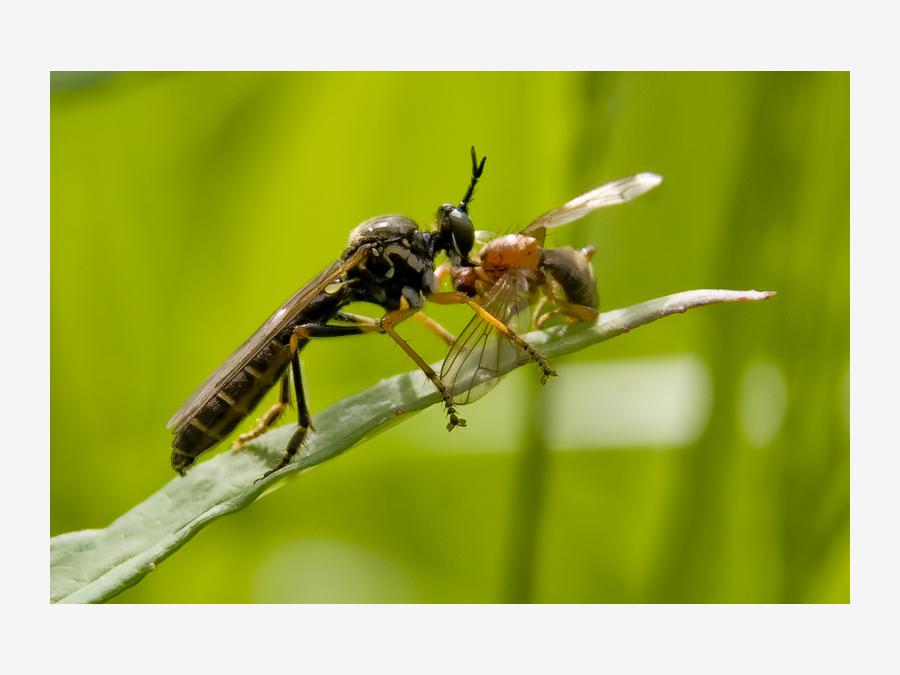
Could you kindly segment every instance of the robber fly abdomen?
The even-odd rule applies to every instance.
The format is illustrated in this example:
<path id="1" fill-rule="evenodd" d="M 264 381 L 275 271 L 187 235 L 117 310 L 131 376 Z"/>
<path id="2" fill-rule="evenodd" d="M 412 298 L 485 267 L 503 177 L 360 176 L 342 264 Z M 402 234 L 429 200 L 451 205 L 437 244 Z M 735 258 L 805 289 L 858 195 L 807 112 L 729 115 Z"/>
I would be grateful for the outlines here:
<path id="1" fill-rule="evenodd" d="M 325 290 L 317 294 L 294 320 L 260 347 L 247 364 L 236 370 L 198 410 L 178 428 L 173 444 L 172 465 L 181 474 L 200 454 L 216 445 L 233 431 L 235 427 L 255 409 L 265 395 L 283 375 L 291 361 L 292 355 L 290 347 L 291 337 L 296 326 L 311 323 L 323 323 L 334 315 L 340 307 L 349 302 L 346 286 L 335 287 L 342 292 L 329 293 Z M 304 347 L 308 339 L 297 344 L 298 353 Z"/>

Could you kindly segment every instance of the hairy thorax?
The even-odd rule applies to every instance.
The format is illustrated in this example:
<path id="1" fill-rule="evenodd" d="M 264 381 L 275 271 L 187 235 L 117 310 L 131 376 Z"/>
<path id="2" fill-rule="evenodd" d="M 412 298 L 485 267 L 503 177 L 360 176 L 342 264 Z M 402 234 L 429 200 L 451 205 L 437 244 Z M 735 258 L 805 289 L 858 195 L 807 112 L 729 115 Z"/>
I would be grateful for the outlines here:
<path id="1" fill-rule="evenodd" d="M 480 252 L 481 266 L 487 273 L 501 273 L 510 267 L 526 270 L 536 270 L 541 262 L 542 248 L 538 241 L 532 237 L 519 234 L 508 234 L 489 241 Z"/>
<path id="2" fill-rule="evenodd" d="M 543 252 L 542 247 L 534 237 L 518 234 L 511 234 L 496 238 L 487 243 L 473 260 L 474 265 L 470 267 L 460 267 L 452 269 L 451 273 L 454 289 L 470 296 L 480 296 L 484 302 L 496 290 L 501 290 L 495 285 L 503 279 L 502 291 L 506 294 L 513 293 L 522 301 L 533 301 L 537 290 L 545 283 L 545 276 L 541 267 Z"/>

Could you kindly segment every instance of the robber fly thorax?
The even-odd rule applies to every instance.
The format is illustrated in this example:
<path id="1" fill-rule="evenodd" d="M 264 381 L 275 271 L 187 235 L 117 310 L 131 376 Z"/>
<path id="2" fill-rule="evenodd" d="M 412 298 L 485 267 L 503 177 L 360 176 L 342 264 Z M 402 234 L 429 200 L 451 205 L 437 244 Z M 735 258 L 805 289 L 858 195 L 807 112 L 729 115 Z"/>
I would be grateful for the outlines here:
<path id="1" fill-rule="evenodd" d="M 299 449 L 312 425 L 301 378 L 299 353 L 311 339 L 385 332 L 411 357 L 440 392 L 452 425 L 466 423 L 457 416 L 449 391 L 428 364 L 395 330 L 396 325 L 413 316 L 450 344 L 454 337 L 420 312 L 427 298 L 437 298 L 447 304 L 461 304 L 461 298 L 439 296 L 434 260 L 441 252 L 458 265 L 467 257 L 475 236 L 467 207 L 484 167 L 484 158 L 479 165 L 472 148 L 472 181 L 459 205 L 443 204 L 438 210 L 434 229 L 423 232 L 412 219 L 399 215 L 384 215 L 364 221 L 350 232 L 348 244 L 339 259 L 290 297 L 225 363 L 211 375 L 172 417 L 167 425 L 174 435 L 171 466 L 182 475 L 199 455 L 217 445 L 258 405 L 266 393 L 280 380 L 279 401 L 267 410 L 252 430 L 239 436 L 234 447 L 242 447 L 274 425 L 291 402 L 291 379 L 297 404 L 298 424 L 280 463 L 265 476 L 287 465 Z M 380 320 L 340 311 L 351 302 L 366 302 L 381 306 L 387 312 Z"/>

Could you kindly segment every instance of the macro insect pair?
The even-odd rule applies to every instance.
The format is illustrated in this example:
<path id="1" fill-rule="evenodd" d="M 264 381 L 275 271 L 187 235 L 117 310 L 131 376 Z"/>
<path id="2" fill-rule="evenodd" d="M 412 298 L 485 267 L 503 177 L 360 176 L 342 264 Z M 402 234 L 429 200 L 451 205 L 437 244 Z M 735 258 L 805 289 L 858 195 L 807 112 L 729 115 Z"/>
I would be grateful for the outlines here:
<path id="1" fill-rule="evenodd" d="M 597 208 L 628 201 L 661 183 L 658 174 L 645 173 L 608 183 L 542 215 L 518 233 L 491 238 L 475 231 L 468 209 L 485 164 L 471 148 L 472 167 L 470 183 L 459 205 L 446 203 L 438 207 L 434 229 L 423 232 L 413 220 L 398 214 L 372 218 L 353 228 L 341 257 L 285 301 L 264 324 L 219 367 L 169 420 L 168 427 L 175 434 L 170 464 L 182 476 L 199 455 L 218 444 L 257 406 L 269 389 L 279 382 L 279 401 L 264 412 L 254 429 L 240 435 L 234 445 L 241 448 L 275 424 L 290 404 L 292 387 L 298 414 L 297 426 L 278 465 L 266 472 L 263 478 L 289 464 L 312 427 L 301 376 L 299 353 L 312 339 L 376 333 L 387 334 L 409 355 L 441 394 L 450 429 L 466 424 L 455 409 L 484 393 L 507 359 L 525 354 L 541 368 L 541 382 L 556 374 L 540 353 L 520 337 L 533 324 L 539 327 L 554 316 L 570 322 L 595 320 L 600 305 L 590 259 L 595 249 L 543 248 L 546 231 L 581 218 Z M 397 325 L 412 317 L 451 345 L 439 374 L 396 332 Z M 474 314 L 457 339 L 423 313 L 425 302 L 466 305 Z M 379 319 L 343 312 L 343 308 L 356 301 L 379 305 L 387 312 Z M 435 267 L 439 254 L 445 254 L 447 262 Z M 449 278 L 451 290 L 441 290 Z M 483 244 L 473 252 L 478 239 Z"/>

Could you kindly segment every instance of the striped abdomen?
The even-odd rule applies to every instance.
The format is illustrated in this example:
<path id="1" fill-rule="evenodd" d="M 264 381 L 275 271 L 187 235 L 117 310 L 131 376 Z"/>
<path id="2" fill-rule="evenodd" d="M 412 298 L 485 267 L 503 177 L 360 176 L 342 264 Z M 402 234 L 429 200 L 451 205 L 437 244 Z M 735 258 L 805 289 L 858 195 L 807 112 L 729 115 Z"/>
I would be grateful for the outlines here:
<path id="1" fill-rule="evenodd" d="M 249 363 L 226 380 L 220 389 L 177 433 L 173 441 L 172 467 L 181 474 L 202 453 L 219 443 L 251 412 L 279 379 L 290 362 L 290 350 L 287 344 L 290 339 L 291 327 L 262 348 Z"/>
<path id="2" fill-rule="evenodd" d="M 298 308 L 291 322 L 271 337 L 265 332 L 266 324 L 244 344 L 253 344 L 253 357 L 242 367 L 238 361 L 235 367 L 215 389 L 203 394 L 207 398 L 191 417 L 179 422 L 172 445 L 171 465 L 181 475 L 200 454 L 218 444 L 255 408 L 284 372 L 291 359 L 289 344 L 295 327 L 306 324 L 324 324 L 344 305 L 351 301 L 351 288 L 345 283 L 335 292 L 322 292 L 311 298 L 302 308 Z M 297 344 L 300 351 L 309 340 L 302 340 Z M 243 345 L 237 353 L 244 349 Z"/>

